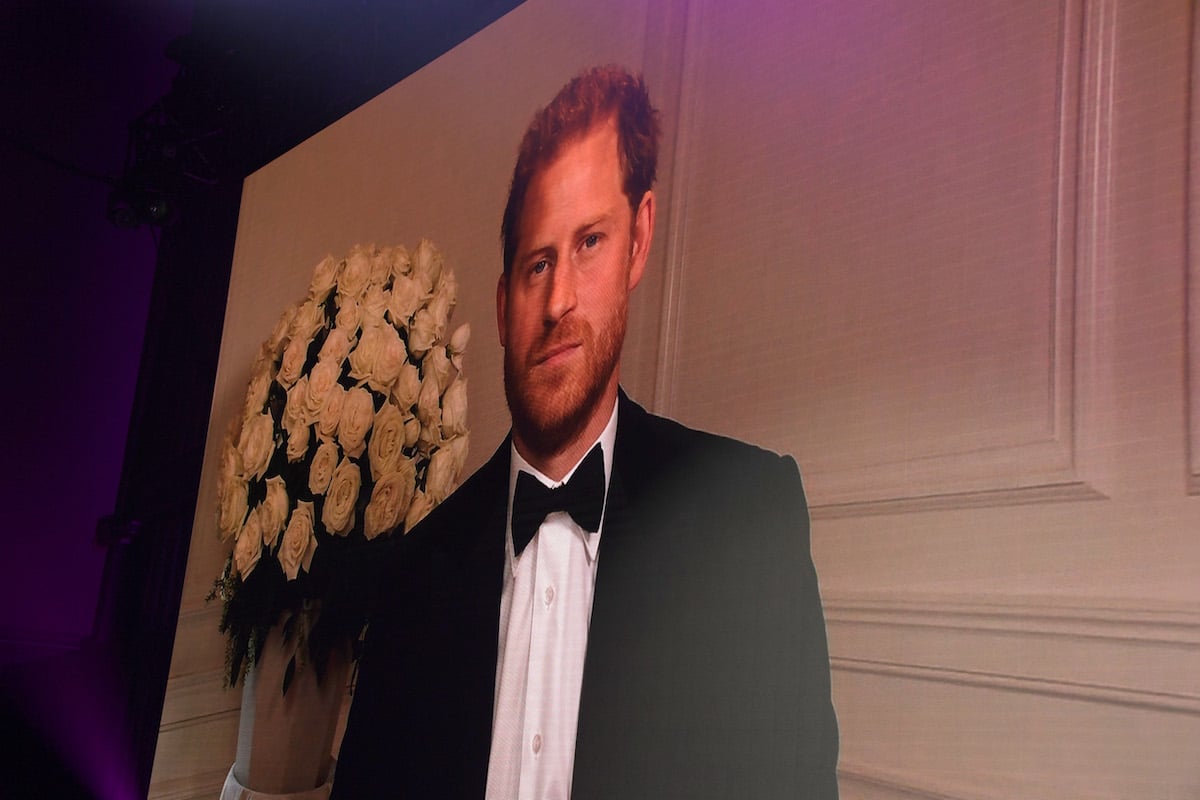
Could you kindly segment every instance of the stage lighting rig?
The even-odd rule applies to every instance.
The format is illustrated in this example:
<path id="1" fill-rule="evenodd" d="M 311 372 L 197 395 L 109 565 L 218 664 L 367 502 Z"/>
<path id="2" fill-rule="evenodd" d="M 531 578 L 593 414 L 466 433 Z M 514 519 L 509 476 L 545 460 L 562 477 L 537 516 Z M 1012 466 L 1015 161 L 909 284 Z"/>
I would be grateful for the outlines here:
<path id="1" fill-rule="evenodd" d="M 132 228 L 145 224 L 162 228 L 174 221 L 192 195 L 221 182 L 227 144 L 223 141 L 230 106 L 219 98 L 215 82 L 195 76 L 197 70 L 184 63 L 169 92 L 129 125 L 129 137 L 123 174 L 112 182 L 107 211 L 109 220 L 120 227 Z"/>

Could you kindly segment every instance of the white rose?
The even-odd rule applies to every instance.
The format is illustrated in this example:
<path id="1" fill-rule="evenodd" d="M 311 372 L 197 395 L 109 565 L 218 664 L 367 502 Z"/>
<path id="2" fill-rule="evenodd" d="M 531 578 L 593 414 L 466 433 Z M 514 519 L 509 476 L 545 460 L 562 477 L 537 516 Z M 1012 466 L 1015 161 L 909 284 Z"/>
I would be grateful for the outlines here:
<path id="1" fill-rule="evenodd" d="M 439 293 L 434 295 L 427 308 L 433 320 L 434 326 L 435 339 L 440 340 L 444 337 L 452 308 L 452 303 L 445 294 Z"/>
<path id="2" fill-rule="evenodd" d="M 297 578 L 301 567 L 307 572 L 311 571 L 311 564 L 317 545 L 314 530 L 313 503 L 305 501 L 299 501 L 288 522 L 278 556 L 282 568 L 289 581 Z"/>
<path id="3" fill-rule="evenodd" d="M 366 291 L 360 303 L 362 311 L 362 323 L 363 327 L 386 324 L 384 314 L 387 309 L 388 298 L 382 286 L 378 285 L 370 285 Z"/>
<path id="4" fill-rule="evenodd" d="M 242 463 L 240 454 L 231 436 L 226 436 L 223 442 L 218 471 L 218 487 L 219 491 L 225 486 L 241 479 L 242 471 Z"/>
<path id="5" fill-rule="evenodd" d="M 340 329 L 347 332 L 348 339 L 352 340 L 361 323 L 362 313 L 356 297 L 339 297 L 339 304 L 335 319 L 335 329 Z"/>
<path id="6" fill-rule="evenodd" d="M 360 387 L 348 390 L 338 427 L 337 438 L 346 455 L 356 458 L 361 455 L 365 448 L 364 440 L 373 423 L 375 412 L 372 396 L 368 390 Z"/>
<path id="7" fill-rule="evenodd" d="M 291 322 L 289 334 L 293 339 L 301 339 L 309 343 L 313 337 L 325 324 L 325 312 L 321 305 L 310 299 L 301 303 Z"/>
<path id="8" fill-rule="evenodd" d="M 364 512 L 364 534 L 367 539 L 371 539 L 400 525 L 412 499 L 415 487 L 414 474 L 410 465 L 405 461 L 403 469 L 387 474 L 375 484 L 371 498 Z"/>
<path id="9" fill-rule="evenodd" d="M 361 486 L 361 474 L 358 465 L 348 459 L 343 459 L 335 471 L 325 501 L 322 513 L 322 521 L 329 534 L 346 536 L 355 524 L 355 509 Z"/>
<path id="10" fill-rule="evenodd" d="M 422 381 L 421 388 L 418 398 L 416 414 L 424 426 L 430 426 L 436 423 L 439 427 L 441 423 L 441 415 L 439 403 L 440 397 L 440 391 L 437 379 L 434 375 L 426 374 Z"/>
<path id="11" fill-rule="evenodd" d="M 281 420 L 281 426 L 286 430 L 312 422 L 307 408 L 307 398 L 310 376 L 304 375 L 286 392 L 286 398 Z"/>
<path id="12" fill-rule="evenodd" d="M 418 244 L 416 249 L 412 256 L 413 268 L 413 274 L 419 279 L 426 294 L 430 293 L 440 277 L 443 265 L 442 255 L 428 239 L 422 239 Z"/>
<path id="13" fill-rule="evenodd" d="M 375 251 L 371 255 L 371 269 L 369 277 L 369 285 L 374 286 L 383 287 L 391 277 L 392 271 L 392 261 L 390 248 L 384 248 Z"/>
<path id="14" fill-rule="evenodd" d="M 310 343 L 310 339 L 293 338 L 288 343 L 284 351 L 277 379 L 285 389 L 290 388 L 300 377 L 307 359 L 308 348 Z"/>
<path id="15" fill-rule="evenodd" d="M 436 320 L 427 308 L 423 308 L 416 312 L 409 330 L 408 343 L 409 352 L 418 358 L 422 357 L 435 343 L 438 337 L 438 333 Z"/>
<path id="16" fill-rule="evenodd" d="M 286 341 L 288 331 L 291 325 L 291 321 L 296 312 L 296 306 L 291 306 L 283 312 L 277 321 L 270 336 L 263 345 L 263 350 L 270 355 L 273 361 L 278 358 Z"/>
<path id="17" fill-rule="evenodd" d="M 260 372 L 265 372 L 273 375 L 277 363 L 282 354 L 282 345 L 278 353 L 274 352 L 270 347 L 270 343 L 265 341 L 260 346 L 254 358 L 250 372 L 252 377 Z"/>
<path id="18" fill-rule="evenodd" d="M 251 513 L 247 518 L 239 534 L 234 547 L 234 566 L 243 579 L 249 576 L 257 564 L 260 558 L 263 544 L 261 524 L 258 513 Z"/>
<path id="19" fill-rule="evenodd" d="M 286 452 L 289 463 L 295 463 L 303 459 L 307 452 L 311 437 L 311 426 L 307 424 L 300 424 L 288 430 L 288 438 Z"/>
<path id="20" fill-rule="evenodd" d="M 318 418 L 331 391 L 337 384 L 341 369 L 340 363 L 320 358 L 309 374 L 305 399 L 305 411 L 309 420 L 314 420 Z"/>
<path id="21" fill-rule="evenodd" d="M 244 523 L 248 508 L 248 484 L 239 477 L 235 476 L 219 487 L 218 528 L 221 541 L 226 541 L 239 532 Z"/>
<path id="22" fill-rule="evenodd" d="M 288 392 L 286 404 L 282 416 L 281 424 L 288 435 L 288 441 L 286 451 L 289 462 L 296 462 L 304 456 L 310 439 L 310 430 L 311 416 L 308 410 L 308 395 L 309 377 L 304 375 Z"/>
<path id="23" fill-rule="evenodd" d="M 432 455 L 427 469 L 425 491 L 434 502 L 440 502 L 445 499 L 454 488 L 456 477 L 454 466 L 454 459 L 452 451 L 444 447 L 439 449 Z"/>
<path id="24" fill-rule="evenodd" d="M 402 245 L 398 245 L 390 250 L 392 272 L 393 276 L 408 275 L 412 268 L 410 256 L 406 248 Z"/>
<path id="25" fill-rule="evenodd" d="M 372 377 L 376 362 L 382 349 L 386 346 L 384 338 L 385 334 L 382 326 L 364 327 L 361 338 L 348 357 L 350 366 L 349 376 L 358 381 L 366 381 Z"/>
<path id="26" fill-rule="evenodd" d="M 457 304 L 458 294 L 458 284 L 455 276 L 452 270 L 445 270 L 442 274 L 441 278 L 434 293 L 434 301 L 445 305 L 447 316 L 451 313 Z"/>
<path id="27" fill-rule="evenodd" d="M 396 382 L 392 390 L 392 396 L 400 408 L 407 411 L 417 404 L 421 389 L 421 379 L 417 367 L 410 363 L 405 363 L 401 368 Z"/>
<path id="28" fill-rule="evenodd" d="M 441 424 L 443 434 L 447 439 L 467 432 L 466 418 L 467 408 L 467 394 L 466 379 L 460 376 L 450 386 L 446 391 L 442 399 L 442 405 Z"/>
<path id="29" fill-rule="evenodd" d="M 399 410 L 391 403 L 384 403 L 375 416 L 368 449 L 371 474 L 374 480 L 378 480 L 384 475 L 396 470 L 403 456 L 402 450 L 405 437 L 404 420 Z"/>
<path id="30" fill-rule="evenodd" d="M 337 291 L 340 296 L 357 299 L 360 294 L 367 284 L 371 270 L 371 262 L 369 253 L 360 245 L 356 245 L 352 250 L 344 265 L 338 282 Z"/>
<path id="31" fill-rule="evenodd" d="M 373 378 L 369 382 L 380 391 L 385 393 L 394 384 L 407 360 L 407 351 L 395 328 L 389 325 L 385 325 L 380 328 L 380 340 L 382 345 L 377 354 L 373 372 Z"/>
<path id="32" fill-rule="evenodd" d="M 247 416 L 262 413 L 268 399 L 270 386 L 273 380 L 270 369 L 270 365 L 265 364 L 253 370 L 251 377 L 243 409 L 243 415 Z"/>
<path id="33" fill-rule="evenodd" d="M 417 451 L 421 454 L 427 456 L 432 452 L 434 448 L 440 445 L 442 441 L 440 427 L 440 418 L 427 425 L 423 424 L 418 434 L 417 445 Z"/>
<path id="34" fill-rule="evenodd" d="M 465 433 L 445 443 L 444 446 L 450 450 L 454 464 L 454 474 L 460 477 L 465 466 L 469 450 L 469 434 Z"/>
<path id="35" fill-rule="evenodd" d="M 309 294 L 312 299 L 319 303 L 327 297 L 337 281 L 340 263 L 331 256 L 327 255 L 316 267 L 309 288 Z"/>
<path id="36" fill-rule="evenodd" d="M 264 499 L 257 508 L 263 533 L 264 544 L 269 547 L 273 547 L 279 533 L 283 528 L 287 519 L 289 503 L 289 498 L 284 480 L 278 476 L 274 476 L 266 480 L 266 493 Z"/>
<path id="37" fill-rule="evenodd" d="M 450 382 L 452 366 L 443 347 L 434 347 L 428 351 L 422 362 L 422 368 L 426 376 L 432 375 L 436 378 L 439 392 L 444 392 Z"/>
<path id="38" fill-rule="evenodd" d="M 405 419 L 405 447 L 411 448 L 417 443 L 422 429 L 420 421 L 414 416 L 410 415 Z"/>
<path id="39" fill-rule="evenodd" d="M 469 323 L 465 323 L 456 329 L 452 335 L 447 349 L 450 360 L 456 370 L 461 372 L 463 368 L 463 357 L 470 338 L 470 327 Z"/>
<path id="40" fill-rule="evenodd" d="M 230 419 L 223 442 L 238 452 L 237 473 L 240 476 L 244 474 L 240 455 L 240 451 L 237 446 L 240 441 L 244 425 L 250 419 L 258 414 L 246 414 L 235 416 Z"/>
<path id="41" fill-rule="evenodd" d="M 350 339 L 343 328 L 336 327 L 329 332 L 321 346 L 318 356 L 319 361 L 330 361 L 340 366 L 349 353 L 351 346 Z"/>
<path id="42" fill-rule="evenodd" d="M 405 533 L 410 532 L 433 508 L 435 504 L 424 492 L 416 491 L 410 503 L 405 516 Z"/>
<path id="43" fill-rule="evenodd" d="M 259 414 L 248 419 L 243 427 L 239 443 L 239 450 L 245 475 L 260 479 L 266 470 L 274 450 L 274 426 L 270 414 Z"/>
<path id="44" fill-rule="evenodd" d="M 308 482 L 309 490 L 315 495 L 322 495 L 327 492 L 339 462 L 339 451 L 337 446 L 334 442 L 326 440 L 321 442 L 316 451 L 309 469 L 309 477 Z"/>
<path id="45" fill-rule="evenodd" d="M 317 421 L 318 432 L 325 438 L 333 438 L 336 434 L 344 406 L 346 395 L 346 390 L 335 384 L 326 396 L 324 406 L 321 411 Z"/>
<path id="46" fill-rule="evenodd" d="M 407 327 L 413 315 L 426 299 L 418 280 L 410 276 L 398 275 L 394 278 L 393 285 L 387 298 L 387 308 L 393 324 L 403 327 Z"/>

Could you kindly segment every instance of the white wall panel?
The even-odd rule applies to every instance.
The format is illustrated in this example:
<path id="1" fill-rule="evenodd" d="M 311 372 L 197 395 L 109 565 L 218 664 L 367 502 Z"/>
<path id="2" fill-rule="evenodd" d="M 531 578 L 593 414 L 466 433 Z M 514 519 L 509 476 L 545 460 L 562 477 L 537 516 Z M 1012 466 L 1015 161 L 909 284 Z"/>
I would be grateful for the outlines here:
<path id="1" fill-rule="evenodd" d="M 695 3 L 694 60 L 683 90 L 694 94 L 681 129 L 687 234 L 671 261 L 677 268 L 678 323 L 667 346 L 665 409 L 694 424 L 739 435 L 801 456 L 816 513 L 865 513 L 904 508 L 1095 496 L 1077 464 L 1078 341 L 1092 309 L 1076 282 L 1091 282 L 1095 261 L 1082 261 L 1076 246 L 1077 214 L 1095 210 L 1091 186 L 1080 177 L 1095 172 L 1103 151 L 1080 152 L 1097 96 L 1083 96 L 1082 68 L 1096 54 L 1084 42 L 1084 10 L 1079 3 L 904 4 L 849 3 L 801 9 L 788 4 Z"/>
<path id="2" fill-rule="evenodd" d="M 1192 309 L 1190 452 L 1181 376 L 1185 341 L 1180 288 L 1185 251 L 1183 188 L 1189 5 L 1106 0 L 1011 3 L 726 3 L 698 0 L 689 5 L 671 224 L 657 407 L 690 423 L 797 455 L 813 510 L 814 551 L 824 590 L 842 741 L 842 789 L 846 798 L 1189 797 L 1200 787 L 1200 637 L 1200 511 L 1177 476 L 1183 463 L 1196 476 L 1196 311 Z"/>

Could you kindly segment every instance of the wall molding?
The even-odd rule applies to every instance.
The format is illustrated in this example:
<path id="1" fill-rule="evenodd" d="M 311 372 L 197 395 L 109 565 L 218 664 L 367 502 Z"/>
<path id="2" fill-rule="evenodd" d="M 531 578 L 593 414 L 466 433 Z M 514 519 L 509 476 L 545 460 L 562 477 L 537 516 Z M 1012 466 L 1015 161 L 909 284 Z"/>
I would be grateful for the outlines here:
<path id="1" fill-rule="evenodd" d="M 696 51 L 702 23 L 702 10 L 695 0 L 673 5 L 683 31 L 677 69 L 677 94 L 674 100 L 677 121 L 674 132 L 673 157 L 665 190 L 668 200 L 669 215 L 663 227 L 665 245 L 664 272 L 658 353 L 659 358 L 652 411 L 671 417 L 675 403 L 679 332 L 684 276 L 682 264 L 686 248 L 689 183 L 689 163 L 695 137 L 697 88 L 699 67 Z"/>
<path id="2" fill-rule="evenodd" d="M 176 634 L 170 670 L 170 681 L 185 675 L 207 672 L 222 666 L 225 661 L 226 638 L 218 631 L 222 610 L 220 603 L 215 602 L 204 605 L 181 609 L 176 628 Z"/>
<path id="3" fill-rule="evenodd" d="M 1187 333 L 1185 344 L 1187 356 L 1185 363 L 1186 378 L 1185 383 L 1188 437 L 1187 443 L 1188 457 L 1186 483 L 1188 494 L 1200 494 L 1200 14 L 1193 3 L 1191 9 L 1191 23 L 1189 93 L 1190 113 L 1188 119 L 1187 181 L 1185 189 L 1186 218 L 1189 224 L 1185 227 L 1186 245 L 1185 292 Z"/>
<path id="4" fill-rule="evenodd" d="M 240 718 L 240 706 L 231 710 L 225 710 L 208 713 L 203 715 L 184 718 L 160 726 L 160 734 L 174 733 L 192 728 L 207 726 L 213 723 L 227 723 L 232 722 L 235 728 Z"/>
<path id="5" fill-rule="evenodd" d="M 831 645 L 831 667 L 836 671 L 864 673 L 892 679 L 918 680 L 984 689 L 1016 692 L 1200 716 L 1200 621 L 1200 605 L 1102 598 L 1084 599 L 941 596 L 900 593 L 891 595 L 830 595 L 824 601 Z"/>
<path id="6" fill-rule="evenodd" d="M 809 507 L 811 519 L 831 519 L 959 509 L 1108 499 L 1106 495 L 1084 481 L 1064 481 L 976 491 L 950 492 L 916 496 L 836 503 L 816 503 Z"/>
<path id="7" fill-rule="evenodd" d="M 239 712 L 242 696 L 241 685 L 232 689 L 224 687 L 224 669 L 218 669 L 169 678 L 167 692 L 160 724 L 160 731 L 168 730 L 169 726 L 181 724 L 187 720 L 210 716 L 215 713 Z"/>
<path id="8" fill-rule="evenodd" d="M 1013 794 L 998 794 L 982 788 L 952 785 L 907 772 L 879 768 L 842 759 L 839 763 L 838 770 L 839 785 L 843 788 L 852 787 L 861 790 L 854 795 L 868 794 L 879 800 L 1009 800 Z M 1027 800 L 1039 800 L 1053 796 L 1048 794 L 1030 794 L 1026 791 L 1019 795 Z"/>
<path id="9" fill-rule="evenodd" d="M 1119 686 L 1103 685 L 1007 674 L 970 671 L 873 660 L 831 657 L 831 669 L 912 680 L 920 680 L 953 685 L 1015 692 L 1152 710 L 1200 715 L 1200 696 L 1171 692 L 1158 692 L 1127 689 Z"/>
<path id="10" fill-rule="evenodd" d="M 991 630 L 1003 632 L 1129 640 L 1200 647 L 1200 605 L 1131 600 L 1123 598 L 1072 599 L 1032 596 L 1027 597 L 900 592 L 896 593 L 828 593 L 823 602 L 827 621 L 869 623 L 962 630 Z"/>

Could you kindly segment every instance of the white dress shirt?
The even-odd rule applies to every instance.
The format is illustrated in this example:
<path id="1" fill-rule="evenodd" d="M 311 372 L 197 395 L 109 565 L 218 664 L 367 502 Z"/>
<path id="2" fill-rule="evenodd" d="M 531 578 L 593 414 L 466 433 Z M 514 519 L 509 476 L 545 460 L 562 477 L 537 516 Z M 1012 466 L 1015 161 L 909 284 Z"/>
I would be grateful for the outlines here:
<path id="1" fill-rule="evenodd" d="M 555 487 L 568 481 L 580 464 L 575 464 L 561 482 L 552 481 L 523 459 L 512 446 L 506 534 L 506 560 L 498 630 L 498 652 L 492 738 L 486 791 L 487 800 L 566 800 L 570 795 L 575 749 L 580 694 L 603 518 L 596 534 L 584 530 L 565 512 L 550 513 L 519 557 L 515 557 L 512 535 L 512 507 L 518 472 L 528 472 L 546 486 Z M 610 481 L 617 420 L 616 404 L 599 440 L 603 455 L 606 497 Z"/>

